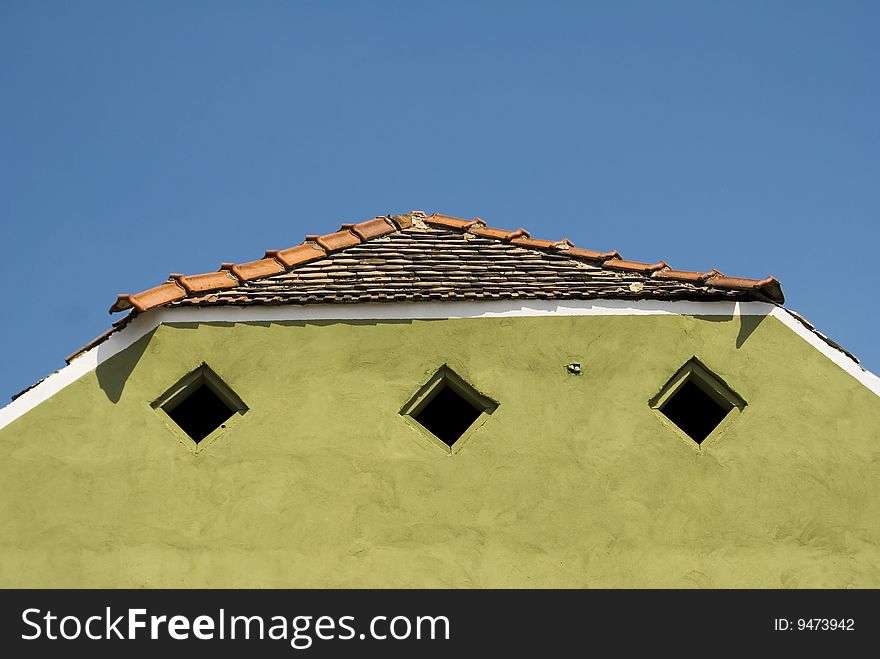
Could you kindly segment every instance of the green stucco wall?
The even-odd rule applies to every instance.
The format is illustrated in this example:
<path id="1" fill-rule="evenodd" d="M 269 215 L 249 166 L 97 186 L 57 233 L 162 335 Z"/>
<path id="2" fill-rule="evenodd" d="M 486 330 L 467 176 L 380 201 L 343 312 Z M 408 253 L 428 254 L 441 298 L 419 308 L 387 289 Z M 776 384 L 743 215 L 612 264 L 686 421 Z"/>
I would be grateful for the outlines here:
<path id="1" fill-rule="evenodd" d="M 7 587 L 852 587 L 880 587 L 880 399 L 774 318 L 714 319 L 674 316 L 596 316 L 389 322 L 325 322 L 163 326 L 0 431 L 0 585 Z M 695 354 L 749 403 L 718 439 L 699 452 L 675 433 L 647 404 L 671 375 Z M 397 414 L 402 406 L 444 362 L 501 405 L 458 453 L 451 456 L 429 443 Z M 204 360 L 242 397 L 250 409 L 217 440 L 196 455 L 180 442 L 148 403 Z M 564 365 L 581 361 L 583 375 L 569 375 Z"/>

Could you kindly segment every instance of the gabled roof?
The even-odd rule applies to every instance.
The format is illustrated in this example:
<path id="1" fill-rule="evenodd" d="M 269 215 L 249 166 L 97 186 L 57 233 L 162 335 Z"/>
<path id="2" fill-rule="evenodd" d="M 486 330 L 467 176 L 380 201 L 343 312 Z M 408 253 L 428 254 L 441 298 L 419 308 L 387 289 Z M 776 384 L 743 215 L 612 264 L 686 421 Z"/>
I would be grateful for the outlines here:
<path id="1" fill-rule="evenodd" d="M 488 227 L 481 219 L 467 220 L 415 211 L 409 214 L 379 217 L 356 224 L 345 224 L 335 233 L 307 236 L 304 242 L 288 249 L 267 251 L 263 259 L 244 263 L 224 263 L 217 272 L 192 275 L 171 274 L 165 283 L 139 293 L 119 295 L 110 312 L 132 309 L 141 312 L 160 306 L 340 303 L 460 299 L 589 299 L 598 298 L 760 301 L 782 303 L 784 299 L 780 284 L 773 276 L 760 280 L 726 276 L 714 269 L 708 272 L 677 271 L 663 261 L 651 264 L 625 260 L 615 251 L 601 252 L 575 247 L 569 240 L 536 240 L 524 228 L 511 231 Z"/>
<path id="2" fill-rule="evenodd" d="M 676 270 L 663 261 L 652 264 L 626 260 L 616 251 L 603 252 L 580 248 L 567 240 L 537 240 L 525 229 L 511 231 L 489 227 L 479 218 L 468 220 L 413 210 L 410 214 L 377 217 L 359 224 L 345 224 L 335 233 L 306 236 L 305 242 L 287 249 L 267 251 L 263 259 L 242 263 L 223 263 L 218 271 L 194 275 L 170 274 L 167 281 L 139 293 L 119 295 L 109 312 L 132 310 L 129 315 L 114 323 L 112 328 L 65 358 L 68 363 L 127 325 L 135 314 L 159 307 L 278 304 L 309 304 L 463 300 L 534 299 L 607 299 L 719 301 L 759 301 L 781 304 L 784 300 L 780 283 L 772 276 L 760 280 L 726 276 L 714 268 L 708 272 Z"/>
<path id="3" fill-rule="evenodd" d="M 179 319 L 208 313 L 213 318 L 250 318 L 262 321 L 301 318 L 477 318 L 489 313 L 536 315 L 581 315 L 583 311 L 603 313 L 672 313 L 708 315 L 772 315 L 879 396 L 880 379 L 861 368 L 858 359 L 824 335 L 803 317 L 781 306 L 784 299 L 779 282 L 771 276 L 761 280 L 726 276 L 714 269 L 707 272 L 677 270 L 662 261 L 654 264 L 625 260 L 616 251 L 602 252 L 579 248 L 567 240 L 540 240 L 523 229 L 511 231 L 488 227 L 481 219 L 467 220 L 415 211 L 408 214 L 377 217 L 324 235 L 307 236 L 304 242 L 288 249 L 267 251 L 263 259 L 244 263 L 224 263 L 217 272 L 194 275 L 170 274 L 168 281 L 137 294 L 119 295 L 110 312 L 129 310 L 111 328 L 66 358 L 69 365 L 13 397 L 15 402 L 0 410 L 0 428 L 169 320 L 169 315 L 143 313 L 153 309 L 180 309 L 170 315 Z M 339 308 L 345 303 L 372 303 L 349 310 Z M 444 301 L 456 302 L 446 316 Z M 414 305 L 410 311 L 408 301 L 442 303 Z M 106 342 L 109 348 L 103 352 L 91 350 Z M 754 303 L 735 307 L 731 302 Z M 218 313 L 223 306 L 237 307 Z M 459 304 L 482 300 L 481 304 Z"/>

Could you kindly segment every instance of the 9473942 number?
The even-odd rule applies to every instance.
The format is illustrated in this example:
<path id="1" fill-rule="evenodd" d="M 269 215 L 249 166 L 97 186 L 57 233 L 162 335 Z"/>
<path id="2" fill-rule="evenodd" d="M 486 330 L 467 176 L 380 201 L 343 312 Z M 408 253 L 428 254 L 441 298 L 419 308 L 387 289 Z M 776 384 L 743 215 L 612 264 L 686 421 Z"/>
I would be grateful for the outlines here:
<path id="1" fill-rule="evenodd" d="M 855 623 L 853 618 L 842 618 L 838 619 L 830 618 L 800 618 L 796 619 L 776 618 L 774 621 L 774 631 L 855 631 Z"/>

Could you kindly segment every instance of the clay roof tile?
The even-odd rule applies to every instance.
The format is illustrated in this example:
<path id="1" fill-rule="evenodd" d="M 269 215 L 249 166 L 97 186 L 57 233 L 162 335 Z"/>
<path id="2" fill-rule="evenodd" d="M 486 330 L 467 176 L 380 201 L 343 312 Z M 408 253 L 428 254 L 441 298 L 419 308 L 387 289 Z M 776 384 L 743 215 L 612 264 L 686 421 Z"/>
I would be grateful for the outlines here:
<path id="1" fill-rule="evenodd" d="M 173 274 L 169 275 L 169 279 L 176 281 L 189 294 L 231 288 L 239 284 L 239 280 L 233 273 L 223 270 L 222 271 L 187 276 L 180 274 Z"/>
<path id="2" fill-rule="evenodd" d="M 476 224 L 483 224 L 480 220 L 476 219 L 468 220 L 456 218 L 453 217 L 435 213 L 425 218 L 425 222 L 429 224 L 456 229 L 466 229 Z"/>
<path id="3" fill-rule="evenodd" d="M 665 262 L 661 261 L 655 264 L 651 264 L 639 262 L 627 261 L 616 257 L 603 262 L 603 267 L 618 270 L 638 272 L 645 274 L 649 274 L 669 267 Z"/>
<path id="4" fill-rule="evenodd" d="M 342 230 L 350 230 L 359 237 L 362 241 L 366 241 L 372 238 L 378 237 L 398 230 L 386 217 L 376 217 L 374 219 L 355 224 L 342 224 Z"/>
<path id="5" fill-rule="evenodd" d="M 619 259 L 620 257 L 617 251 L 613 250 L 609 252 L 602 252 L 585 249 L 572 246 L 565 251 L 566 256 L 570 256 L 582 258 L 590 260 L 603 262 L 612 259 Z"/>
<path id="6" fill-rule="evenodd" d="M 683 281 L 701 283 L 718 272 L 714 270 L 709 272 L 686 271 L 670 269 L 663 269 L 654 272 L 652 277 L 663 279 L 670 279 Z"/>
<path id="7" fill-rule="evenodd" d="M 772 299 L 782 296 L 781 287 L 780 283 L 774 277 L 770 276 L 764 279 L 760 280 L 745 278 L 724 276 L 720 275 L 711 277 L 706 280 L 706 284 L 710 286 L 727 289 L 754 290 L 761 290 Z"/>
<path id="8" fill-rule="evenodd" d="M 409 228 L 412 226 L 412 215 L 411 214 L 407 215 L 392 215 L 388 218 L 401 230 Z"/>
<path id="9" fill-rule="evenodd" d="M 517 239 L 526 239 L 530 238 L 530 233 L 526 230 L 522 228 L 518 228 L 512 232 L 509 232 L 505 239 L 505 240 L 510 241 Z"/>
<path id="10" fill-rule="evenodd" d="M 187 294 L 184 288 L 174 281 L 164 283 L 136 294 L 128 295 L 119 295 L 117 300 L 111 308 L 111 312 L 124 310 L 133 307 L 139 311 L 143 311 L 185 298 Z"/>
<path id="11" fill-rule="evenodd" d="M 357 235 L 346 229 L 332 233 L 323 235 L 312 235 L 306 236 L 306 241 L 314 241 L 328 253 L 336 251 L 359 244 L 361 240 Z"/>
<path id="12" fill-rule="evenodd" d="M 473 234 L 478 236 L 503 240 L 507 240 L 513 232 L 481 225 L 477 225 L 470 228 L 468 231 Z"/>
<path id="13" fill-rule="evenodd" d="M 284 250 L 266 250 L 266 256 L 274 259 L 281 263 L 284 267 L 288 268 L 303 264 L 326 256 L 326 251 L 315 242 L 305 242 L 301 244 Z"/>
<path id="14" fill-rule="evenodd" d="M 603 252 L 575 247 L 569 240 L 555 241 L 535 239 L 524 229 L 510 231 L 489 227 L 480 219 L 466 220 L 440 214 L 427 215 L 420 210 L 408 214 L 377 217 L 357 224 L 346 224 L 336 233 L 308 236 L 306 242 L 288 249 L 267 251 L 265 258 L 240 264 L 224 263 L 219 272 L 187 276 L 173 274 L 170 281 L 134 295 L 119 295 L 110 312 L 131 309 L 141 311 L 176 302 L 191 295 L 193 304 L 246 302 L 256 289 L 251 285 L 224 296 L 221 292 L 240 286 L 240 282 L 256 282 L 320 260 L 383 236 L 406 243 L 400 252 L 391 251 L 375 260 L 368 254 L 359 262 L 356 251 L 345 254 L 345 265 L 335 265 L 325 274 L 305 274 L 280 285 L 306 288 L 305 283 L 315 280 L 318 292 L 291 298 L 290 293 L 278 296 L 278 282 L 272 283 L 272 294 L 264 298 L 268 301 L 340 301 L 436 298 L 499 299 L 504 297 L 569 296 L 573 293 L 558 282 L 563 273 L 551 270 L 567 259 L 592 261 L 601 269 L 643 276 L 651 280 L 688 282 L 696 286 L 695 293 L 716 290 L 740 291 L 779 303 L 784 299 L 779 281 L 772 277 L 761 280 L 727 277 L 716 270 L 705 273 L 671 269 L 664 261 L 653 264 L 623 260 L 616 251 Z M 546 259 L 563 258 L 562 262 L 551 261 L 539 266 L 532 256 L 525 256 L 520 272 L 513 280 L 507 280 L 508 265 L 496 271 L 483 259 L 499 254 L 505 259 L 520 258 L 515 251 L 505 256 L 498 248 L 504 244 L 536 250 Z M 413 279 L 398 265 L 422 250 L 434 260 L 425 261 L 426 279 Z M 473 236 L 499 241 L 487 254 L 471 262 L 468 255 L 474 250 L 486 249 L 486 241 L 478 241 L 462 251 L 467 242 L 455 243 L 456 231 L 467 240 Z M 458 267 L 464 275 L 472 274 L 482 282 L 480 289 L 456 288 L 468 276 L 452 275 Z M 372 273 L 378 267 L 381 276 L 394 275 L 393 283 L 379 284 Z M 606 278 L 596 281 L 596 286 L 611 286 L 615 292 L 620 290 L 619 284 Z M 680 296 L 681 288 L 666 288 L 654 293 L 662 296 L 663 291 Z M 326 287 L 335 278 L 349 283 L 345 286 Z M 387 274 L 375 263 L 389 265 Z M 411 228 L 417 229 L 410 235 L 399 233 Z M 434 279 L 449 275 L 449 282 Z M 551 277 L 543 281 L 541 271 Z M 452 266 L 447 259 L 461 262 Z M 532 281 L 528 273 L 538 273 Z M 575 276 L 571 282 L 583 282 Z"/>
<path id="15" fill-rule="evenodd" d="M 266 258 L 239 264 L 231 263 L 225 263 L 221 264 L 221 270 L 228 271 L 232 273 L 235 277 L 244 282 L 277 274 L 284 272 L 284 267 L 279 261 L 273 258 Z"/>
<path id="16" fill-rule="evenodd" d="M 535 239 L 528 236 L 523 236 L 510 239 L 511 243 L 519 246 L 543 249 L 551 249 L 559 245 L 559 241 L 554 241 Z"/>

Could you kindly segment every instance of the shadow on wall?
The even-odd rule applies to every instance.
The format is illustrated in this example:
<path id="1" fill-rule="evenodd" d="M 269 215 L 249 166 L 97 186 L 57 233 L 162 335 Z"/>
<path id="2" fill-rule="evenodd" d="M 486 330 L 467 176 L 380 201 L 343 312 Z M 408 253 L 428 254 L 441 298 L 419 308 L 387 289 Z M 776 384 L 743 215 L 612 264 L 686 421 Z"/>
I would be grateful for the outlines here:
<path id="1" fill-rule="evenodd" d="M 765 315 L 739 315 L 740 324 L 736 340 L 736 349 L 741 348 L 767 316 Z M 730 322 L 738 316 L 728 315 L 723 316 L 697 316 L 702 320 L 713 322 Z"/>
<path id="2" fill-rule="evenodd" d="M 156 330 L 155 328 L 129 347 L 98 365 L 96 369 L 96 373 L 99 385 L 113 404 L 117 403 L 120 399 L 127 381 L 146 349 Z M 391 323 L 412 324 L 413 319 L 387 320 L 348 320 L 344 321 L 330 319 L 326 320 L 296 321 L 269 321 L 253 324 L 269 326 L 273 325 L 300 326 L 312 325 L 323 326 L 339 324 L 352 325 L 371 325 Z M 741 348 L 767 316 L 761 315 L 739 315 L 740 324 L 736 340 L 736 349 Z M 714 322 L 729 322 L 737 317 L 736 316 L 698 316 L 703 320 Z M 204 323 L 194 322 L 168 324 L 171 326 L 184 329 L 195 329 Z M 100 362 L 102 350 L 109 350 L 105 342 L 98 347 L 98 357 Z M 224 323 L 211 323 L 213 325 L 234 325 L 234 322 Z"/>
<path id="3" fill-rule="evenodd" d="M 113 404 L 117 403 L 120 399 L 128 379 L 143 355 L 157 328 L 156 327 L 129 347 L 101 363 L 102 351 L 110 350 L 107 341 L 97 347 L 99 364 L 96 369 L 96 373 L 99 385 Z M 412 319 L 372 320 L 332 320 L 248 322 L 248 324 L 269 327 L 275 325 L 298 327 L 310 325 L 325 326 L 342 324 L 347 325 L 372 325 L 393 323 L 412 324 Z M 183 329 L 197 329 L 204 324 L 233 327 L 236 322 L 214 322 L 210 323 L 186 322 L 184 323 L 168 323 L 168 326 Z"/>
<path id="4" fill-rule="evenodd" d="M 432 318 L 426 319 L 351 319 L 295 320 L 260 320 L 234 321 L 200 321 L 166 322 L 162 325 L 177 329 L 183 329 L 196 330 L 203 326 L 222 327 L 233 327 L 242 323 L 250 326 L 270 328 L 275 326 L 290 327 L 323 326 L 341 325 L 346 326 L 370 326 L 396 324 L 411 324 L 415 321 L 424 322 L 435 322 L 444 319 Z"/>
<path id="5" fill-rule="evenodd" d="M 768 316 L 762 315 L 740 315 L 740 326 L 737 337 L 736 344 L 737 349 L 741 348 L 751 335 L 764 320 Z"/>
<path id="6" fill-rule="evenodd" d="M 156 330 L 156 327 L 133 344 L 112 357 L 101 362 L 101 349 L 109 349 L 106 342 L 98 346 L 98 356 L 99 364 L 96 369 L 96 373 L 100 388 L 104 391 L 110 401 L 115 404 L 119 401 L 127 381 L 146 349 Z"/>

